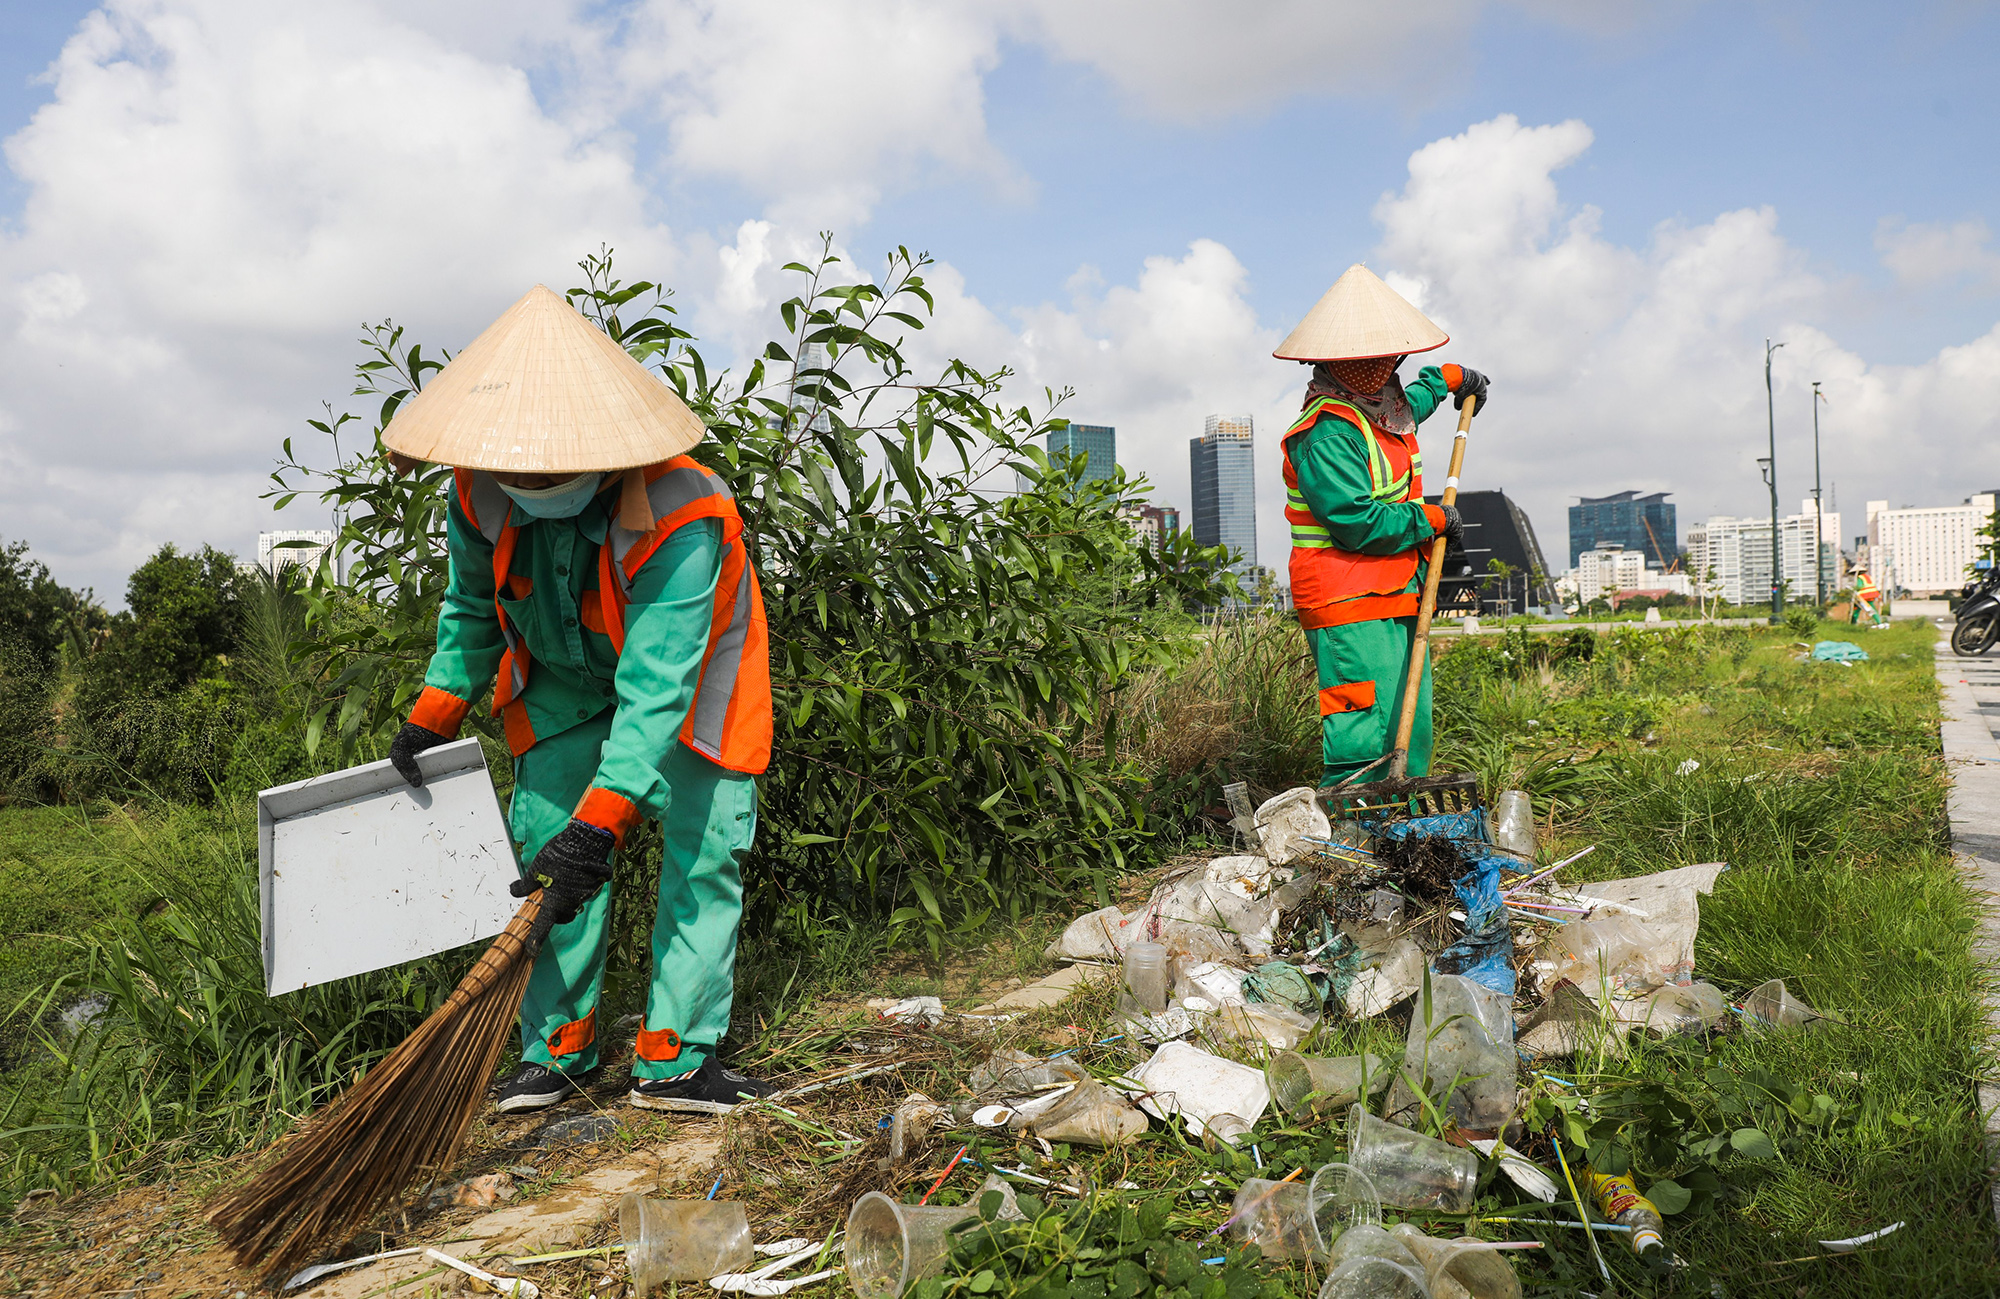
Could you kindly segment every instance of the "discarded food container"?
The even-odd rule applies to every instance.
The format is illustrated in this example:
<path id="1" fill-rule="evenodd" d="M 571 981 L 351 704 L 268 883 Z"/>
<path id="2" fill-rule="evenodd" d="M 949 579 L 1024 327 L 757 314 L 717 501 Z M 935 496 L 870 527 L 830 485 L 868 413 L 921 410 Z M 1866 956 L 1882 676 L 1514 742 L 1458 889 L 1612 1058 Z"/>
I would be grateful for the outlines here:
<path id="1" fill-rule="evenodd" d="M 1488 1243 L 1463 1236 L 1449 1242 L 1429 1236 L 1413 1224 L 1405 1223 L 1393 1227 L 1390 1232 L 1418 1258 L 1432 1292 L 1439 1294 L 1464 1292 L 1472 1299 L 1521 1299 L 1522 1290 L 1512 1263 Z"/>
<path id="2" fill-rule="evenodd" d="M 1479 1160 L 1475 1153 L 1378 1119 L 1357 1103 L 1349 1109 L 1348 1134 L 1350 1151 L 1348 1162 L 1368 1176 L 1383 1204 L 1410 1209 L 1430 1209 L 1453 1214 L 1467 1213 L 1473 1207 Z"/>
<path id="3" fill-rule="evenodd" d="M 1369 1095 L 1379 1093 L 1393 1075 L 1380 1058 L 1371 1054 L 1330 1058 L 1307 1057 L 1292 1051 L 1280 1051 L 1272 1057 L 1265 1071 L 1273 1100 L 1290 1116 L 1308 1112 L 1318 1115 L 1334 1113 Z"/>
<path id="4" fill-rule="evenodd" d="M 1792 996 L 1783 979 L 1773 979 L 1752 990 L 1742 1003 L 1745 1014 L 1766 1028 L 1804 1029 L 1815 1025 L 1826 1017 Z"/>
<path id="5" fill-rule="evenodd" d="M 1489 813 L 1489 823 L 1492 843 L 1503 850 L 1531 861 L 1536 857 L 1537 847 L 1531 796 L 1521 790 L 1502 790 L 1498 794 Z"/>
<path id="6" fill-rule="evenodd" d="M 1361 1226 L 1380 1226 L 1381 1200 L 1369 1178 L 1351 1165 L 1343 1162 L 1329 1162 L 1317 1171 L 1308 1185 L 1308 1206 L 1321 1241 L 1331 1249 L 1348 1231 Z"/>
<path id="7" fill-rule="evenodd" d="M 1129 945 L 1126 950 L 1119 1008 L 1125 1014 L 1157 1015 L 1167 1009 L 1169 998 L 1168 947 L 1157 942 L 1137 942 Z"/>
<path id="8" fill-rule="evenodd" d="M 1572 982 L 1596 999 L 1609 995 L 1634 995 L 1664 983 L 1664 974 L 1648 956 L 1648 937 L 1631 917 L 1614 912 L 1561 925 L 1544 941 L 1543 956 L 1557 964 L 1555 979 Z"/>
<path id="9" fill-rule="evenodd" d="M 644 1299 L 650 1289 L 662 1282 L 699 1280 L 748 1268 L 755 1258 L 749 1226 L 742 1203 L 728 1201 L 651 1199 L 634 1192 L 624 1195 L 619 1202 L 619 1225 L 636 1299 Z"/>
<path id="10" fill-rule="evenodd" d="M 1125 1076 L 1143 1092 L 1138 1103 L 1148 1113 L 1164 1119 L 1173 1114 L 1182 1114 L 1192 1135 L 1201 1135 L 1213 1117 L 1232 1116 L 1247 1126 L 1255 1124 L 1269 1103 L 1270 1095 L 1263 1072 L 1249 1065 L 1223 1059 L 1189 1043 L 1176 1041 L 1162 1044 L 1149 1059 Z"/>
<path id="11" fill-rule="evenodd" d="M 949 1206 L 904 1205 L 878 1192 L 870 1192 L 858 1198 L 848 1216 L 845 1267 L 852 1288 L 861 1299 L 894 1299 L 915 1281 L 942 1271 L 952 1243 L 951 1230 L 960 1223 L 979 1219 L 977 1205 Z"/>
<path id="12" fill-rule="evenodd" d="M 1235 1147 L 1252 1132 L 1252 1125 L 1239 1116 L 1231 1113 L 1219 1113 L 1211 1115 L 1201 1123 L 1204 1147 L 1212 1151 L 1221 1146 Z"/>
<path id="13" fill-rule="evenodd" d="M 1122 1094 L 1089 1079 L 1078 1084 L 1054 1106 L 1032 1119 L 1028 1125 L 1032 1131 L 1051 1142 L 1059 1141 L 1107 1148 L 1136 1142 L 1149 1128 L 1147 1116 L 1133 1107 Z"/>
<path id="14" fill-rule="evenodd" d="M 1288 1050 L 1297 1046 L 1318 1023 L 1319 1015 L 1306 1015 L 1273 1003 L 1248 1003 L 1223 1006 L 1216 1022 L 1226 1035 L 1240 1041 L 1261 1043 L 1273 1049 Z"/>
<path id="15" fill-rule="evenodd" d="M 1420 1270 L 1383 1258 L 1363 1255 L 1351 1258 L 1333 1268 L 1319 1292 L 1319 1299 L 1430 1299 L 1430 1290 Z"/>
<path id="16" fill-rule="evenodd" d="M 1233 1202 L 1227 1233 L 1234 1240 L 1258 1245 L 1265 1257 L 1276 1259 L 1315 1259 L 1325 1257 L 1326 1243 L 1320 1236 L 1311 1209 L 1308 1186 L 1298 1182 L 1283 1182 L 1251 1177 L 1243 1182 Z"/>

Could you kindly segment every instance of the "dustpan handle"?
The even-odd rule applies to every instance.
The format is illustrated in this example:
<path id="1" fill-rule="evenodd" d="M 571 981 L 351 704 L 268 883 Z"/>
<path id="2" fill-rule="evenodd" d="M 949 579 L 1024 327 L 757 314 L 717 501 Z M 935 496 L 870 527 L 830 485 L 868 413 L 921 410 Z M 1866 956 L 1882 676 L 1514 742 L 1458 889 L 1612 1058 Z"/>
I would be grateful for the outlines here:
<path id="1" fill-rule="evenodd" d="M 1433 541 L 1415 629 L 1395 741 L 1390 757 L 1388 779 L 1401 779 L 1407 775 L 1408 754 L 1419 694 L 1427 661 L 1428 640 L 1448 538 L 1441 532 Z M 1462 407 L 1451 454 L 1441 504 L 1448 507 L 1455 504 L 1470 426 L 1479 400 L 1468 395 Z"/>

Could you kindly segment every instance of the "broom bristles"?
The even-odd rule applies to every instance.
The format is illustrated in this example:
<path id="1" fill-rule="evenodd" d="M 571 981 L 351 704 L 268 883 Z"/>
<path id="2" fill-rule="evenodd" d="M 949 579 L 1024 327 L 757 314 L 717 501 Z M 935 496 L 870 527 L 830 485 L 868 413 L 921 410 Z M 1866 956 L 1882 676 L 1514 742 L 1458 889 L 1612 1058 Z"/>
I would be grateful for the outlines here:
<path id="1" fill-rule="evenodd" d="M 531 896 L 448 998 L 399 1045 L 295 1135 L 279 1159 L 210 1212 L 209 1220 L 241 1263 L 284 1275 L 310 1260 L 315 1252 L 352 1234 L 425 1169 L 447 1167 L 453 1161 L 484 1096 L 519 1010 L 533 963 L 531 934 L 540 909 L 540 893 Z"/>

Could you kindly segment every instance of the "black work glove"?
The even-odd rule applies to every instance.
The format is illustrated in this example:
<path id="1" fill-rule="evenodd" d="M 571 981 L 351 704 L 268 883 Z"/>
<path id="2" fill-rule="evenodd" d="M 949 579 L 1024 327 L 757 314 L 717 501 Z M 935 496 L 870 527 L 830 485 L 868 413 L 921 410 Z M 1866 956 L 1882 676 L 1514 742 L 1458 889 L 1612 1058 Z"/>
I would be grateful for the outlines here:
<path id="1" fill-rule="evenodd" d="M 1444 515 L 1446 523 L 1441 535 L 1446 536 L 1449 550 L 1453 548 L 1463 551 L 1465 542 L 1464 525 L 1460 514 L 1455 505 L 1445 504 L 1439 507 Z"/>
<path id="2" fill-rule="evenodd" d="M 534 858 L 527 875 L 510 884 L 510 895 L 520 899 L 542 889 L 541 909 L 534 930 L 544 937 L 550 928 L 573 920 L 580 909 L 612 875 L 610 856 L 616 840 L 610 832 L 580 820 L 574 819 L 545 845 Z"/>
<path id="3" fill-rule="evenodd" d="M 423 788 L 424 778 L 416 759 L 418 754 L 451 741 L 449 737 L 414 723 L 405 722 L 392 741 L 388 756 L 395 768 L 413 788 Z"/>
<path id="4" fill-rule="evenodd" d="M 1460 382 L 1454 393 L 1454 408 L 1462 410 L 1468 397 L 1477 398 L 1477 410 L 1483 411 L 1488 406 L 1488 378 L 1478 371 L 1464 367 L 1460 367 L 1462 375 Z"/>

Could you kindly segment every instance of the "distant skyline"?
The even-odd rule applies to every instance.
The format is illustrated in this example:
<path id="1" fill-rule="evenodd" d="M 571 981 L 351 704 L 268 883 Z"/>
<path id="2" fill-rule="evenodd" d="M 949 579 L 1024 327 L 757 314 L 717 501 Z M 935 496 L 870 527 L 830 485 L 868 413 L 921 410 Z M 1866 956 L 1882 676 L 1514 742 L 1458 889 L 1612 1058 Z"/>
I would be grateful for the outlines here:
<path id="1" fill-rule="evenodd" d="M 1758 512 L 1765 423 L 1761 341 L 1775 339 L 1779 494 L 1792 499 L 1811 487 L 1811 381 L 1820 380 L 1827 485 L 1919 505 L 1954 503 L 2000 481 L 2000 185 L 1987 161 L 2000 111 L 2000 10 L 1985 5 L 1412 0 L 1408 3 L 988 0 L 731 0 L 412 0 L 273 5 L 237 0 L 0 1 L 0 537 L 26 539 L 64 582 L 117 598 L 129 571 L 163 542 L 211 542 L 247 555 L 261 529 L 325 526 L 323 511 L 271 512 L 259 496 L 280 441 L 349 392 L 358 325 L 391 316 L 431 350 L 461 346 L 534 282 L 569 287 L 577 257 L 609 243 L 625 275 L 664 281 L 713 365 L 742 365 L 771 334 L 793 280 L 783 269 L 828 231 L 863 274 L 897 244 L 930 251 L 937 315 L 912 355 L 1015 370 L 1009 403 L 1075 388 L 1062 411 L 1117 426 L 1121 458 L 1172 502 L 1192 501 L 1185 443 L 1207 413 L 1235 409 L 1257 421 L 1258 548 L 1267 564 L 1286 550 L 1276 452 L 1306 375 L 1269 351 L 1349 263 L 1365 261 L 1454 335 L 1430 360 L 1472 364 L 1493 380 L 1465 465 L 1466 489 L 1503 489 L 1549 530 L 1574 497 L 1669 490 L 1687 519 Z M 1421 430 L 1433 465 L 1449 444 L 1449 409 Z"/>

